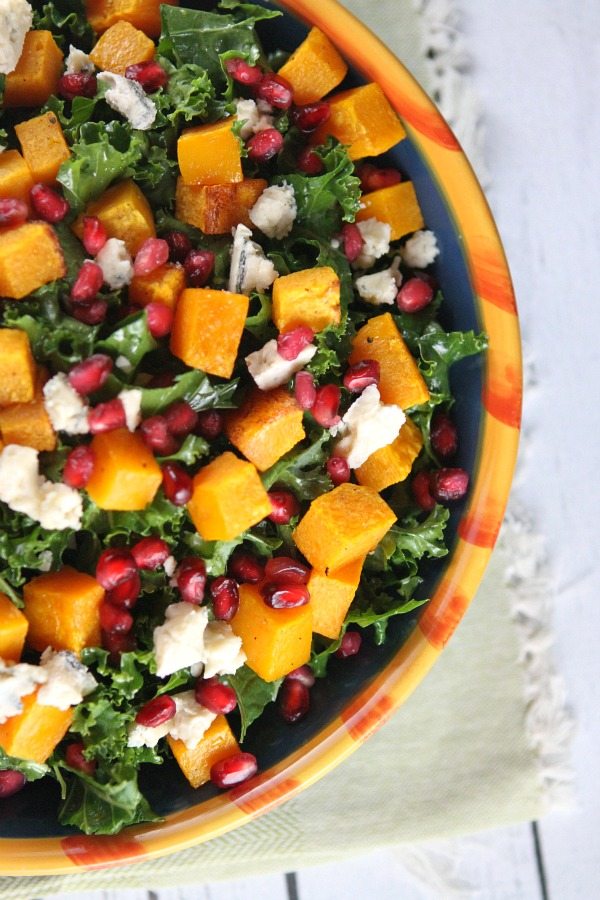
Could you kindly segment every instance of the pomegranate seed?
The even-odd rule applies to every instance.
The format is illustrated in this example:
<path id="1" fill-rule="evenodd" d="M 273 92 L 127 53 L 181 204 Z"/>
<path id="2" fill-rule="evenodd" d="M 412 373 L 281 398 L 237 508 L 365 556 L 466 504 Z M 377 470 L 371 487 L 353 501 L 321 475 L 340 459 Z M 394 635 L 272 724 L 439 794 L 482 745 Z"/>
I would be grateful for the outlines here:
<path id="1" fill-rule="evenodd" d="M 328 120 L 331 114 L 331 108 L 329 103 L 325 101 L 321 101 L 296 107 L 292 110 L 291 117 L 292 123 L 301 131 L 305 133 L 309 133 L 314 131 Z"/>
<path id="2" fill-rule="evenodd" d="M 428 512 L 434 509 L 435 505 L 435 500 L 431 492 L 431 472 L 422 470 L 413 477 L 411 484 L 411 490 L 416 503 L 423 510 Z"/>
<path id="3" fill-rule="evenodd" d="M 121 583 L 128 580 L 131 576 L 137 573 L 137 567 L 134 558 L 128 549 L 124 548 L 108 548 L 100 554 L 96 567 L 95 578 L 105 590 L 111 590 Z"/>
<path id="4" fill-rule="evenodd" d="M 95 461 L 95 457 L 93 449 L 87 445 L 79 445 L 68 453 L 63 471 L 63 482 L 69 486 L 76 489 L 81 489 L 86 486 L 93 472 Z"/>
<path id="5" fill-rule="evenodd" d="M 65 762 L 72 768 L 81 771 L 85 774 L 92 776 L 96 770 L 97 764 L 95 760 L 89 760 L 84 756 L 85 745 L 81 742 L 75 742 L 67 745 L 65 749 Z"/>
<path id="6" fill-rule="evenodd" d="M 326 470 L 334 485 L 338 485 L 346 483 L 350 480 L 350 468 L 346 458 L 337 456 L 329 457 L 329 459 L 326 464 Z"/>
<path id="7" fill-rule="evenodd" d="M 170 432 L 179 437 L 188 435 L 195 429 L 198 423 L 198 415 L 186 401 L 182 400 L 174 403 L 165 411 L 164 415 Z"/>
<path id="8" fill-rule="evenodd" d="M 397 184 L 402 181 L 402 175 L 397 169 L 391 168 L 379 168 L 369 163 L 365 163 L 358 167 L 356 173 L 361 182 L 361 190 L 366 193 Z"/>
<path id="9" fill-rule="evenodd" d="M 356 631 L 347 631 L 342 638 L 340 646 L 336 652 L 335 650 L 335 656 L 339 658 L 345 658 L 353 656 L 359 652 L 362 642 L 362 637 L 360 633 Z"/>
<path id="10" fill-rule="evenodd" d="M 281 333 L 277 336 L 277 349 L 280 356 L 289 361 L 295 360 L 299 355 L 314 339 L 314 332 L 309 326 L 299 326 L 295 328 Z"/>
<path id="11" fill-rule="evenodd" d="M 306 586 L 291 582 L 267 583 L 260 588 L 262 597 L 267 606 L 274 609 L 287 609 L 296 608 L 308 604 L 310 600 L 310 595 Z"/>
<path id="12" fill-rule="evenodd" d="M 71 299 L 73 303 L 83 303 L 93 300 L 101 289 L 104 282 L 104 276 L 103 271 L 100 266 L 89 260 L 85 260 L 79 271 L 71 290 Z"/>
<path id="13" fill-rule="evenodd" d="M 193 488 L 192 479 L 182 467 L 176 463 L 165 463 L 162 467 L 162 485 L 165 495 L 170 502 L 177 506 L 183 506 L 190 500 Z"/>
<path id="14" fill-rule="evenodd" d="M 354 262 L 360 255 L 362 251 L 364 243 L 362 235 L 358 226 L 352 223 L 344 223 L 340 236 L 344 254 L 350 263 Z"/>
<path id="15" fill-rule="evenodd" d="M 324 163 L 320 156 L 311 148 L 307 147 L 302 150 L 297 156 L 296 163 L 298 170 L 309 176 L 316 176 L 321 174 L 324 170 Z"/>
<path id="16" fill-rule="evenodd" d="M 158 455 L 167 456 L 175 452 L 178 448 L 178 443 L 174 436 L 169 432 L 167 421 L 165 417 L 161 415 L 156 415 L 144 420 L 140 426 L 140 431 L 143 439 L 147 447 Z"/>
<path id="17" fill-rule="evenodd" d="M 173 310 L 164 304 L 156 302 L 151 302 L 145 308 L 148 328 L 152 336 L 156 339 L 160 339 L 169 334 L 172 328 L 174 315 Z"/>
<path id="18" fill-rule="evenodd" d="M 129 612 L 125 609 L 116 607 L 109 603 L 103 602 L 100 607 L 100 611 L 99 616 L 101 629 L 108 633 L 126 633 L 130 631 L 133 626 L 133 619 Z"/>
<path id="19" fill-rule="evenodd" d="M 22 200 L 10 198 L 0 199 L 0 226 L 18 225 L 24 223 L 28 217 L 28 207 Z"/>
<path id="20" fill-rule="evenodd" d="M 353 365 L 346 371 L 343 381 L 345 387 L 352 393 L 360 393 L 367 387 L 371 385 L 378 385 L 380 378 L 380 365 L 376 360 L 364 359 Z"/>
<path id="21" fill-rule="evenodd" d="M 290 557 L 281 556 L 271 558 L 267 561 L 264 572 L 264 576 L 269 582 L 278 583 L 299 584 L 303 585 L 307 584 L 311 572 L 310 568 L 301 562 Z"/>
<path id="22" fill-rule="evenodd" d="M 125 77 L 140 84 L 146 93 L 152 93 L 166 86 L 169 80 L 167 72 L 156 62 L 153 60 L 127 66 L 125 70 Z"/>
<path id="23" fill-rule="evenodd" d="M 297 679 L 285 679 L 280 690 L 278 697 L 278 707 L 281 715 L 287 723 L 292 724 L 304 717 L 308 713 L 310 702 L 309 688 L 301 681 Z"/>
<path id="24" fill-rule="evenodd" d="M 319 425 L 326 428 L 331 427 L 339 422 L 340 418 L 338 414 L 339 405 L 341 400 L 341 389 L 336 385 L 330 384 L 322 387 L 317 390 L 315 401 L 311 410 L 313 416 Z"/>
<path id="25" fill-rule="evenodd" d="M 148 275 L 155 271 L 167 262 L 169 258 L 169 245 L 165 240 L 158 238 L 148 238 L 143 243 L 135 255 L 134 264 L 134 275 L 139 277 Z"/>
<path id="26" fill-rule="evenodd" d="M 298 680 L 308 688 L 312 687 L 315 683 L 315 677 L 313 671 L 308 665 L 303 665 L 293 670 L 286 675 L 286 680 Z"/>
<path id="27" fill-rule="evenodd" d="M 110 604 L 120 608 L 129 609 L 135 605 L 139 597 L 141 590 L 141 580 L 138 572 L 135 572 L 106 593 L 105 600 Z"/>
<path id="28" fill-rule="evenodd" d="M 283 146 L 284 141 L 283 136 L 279 131 L 273 128 L 268 128 L 259 132 L 247 141 L 246 145 L 249 159 L 257 163 L 264 163 L 270 160 L 280 152 Z"/>
<path id="29" fill-rule="evenodd" d="M 198 605 L 203 602 L 206 582 L 206 568 L 202 559 L 194 557 L 189 557 L 182 560 L 176 575 L 177 586 L 184 601 L 193 604 Z"/>
<path id="30" fill-rule="evenodd" d="M 244 60 L 240 58 L 232 58 L 225 61 L 225 67 L 227 72 L 234 81 L 244 85 L 257 85 L 263 80 L 263 73 L 259 66 L 251 66 Z"/>
<path id="31" fill-rule="evenodd" d="M 181 231 L 170 231 L 163 236 L 169 247 L 170 259 L 174 262 L 183 263 L 192 249 L 191 241 L 185 233 Z"/>
<path id="32" fill-rule="evenodd" d="M 313 407 L 316 397 L 316 389 L 313 376 L 309 372 L 301 371 L 296 374 L 294 382 L 294 391 L 296 400 L 299 406 L 305 410 L 309 410 Z"/>
<path id="33" fill-rule="evenodd" d="M 0 771 L 0 799 L 7 798 L 19 792 L 26 785 L 26 779 L 23 774 L 15 770 L 7 769 Z"/>
<path id="34" fill-rule="evenodd" d="M 264 572 L 264 566 L 253 554 L 244 552 L 238 552 L 231 557 L 228 568 L 230 573 L 238 583 L 245 583 L 256 584 L 263 578 Z"/>
<path id="35" fill-rule="evenodd" d="M 286 79 L 279 75 L 272 73 L 265 73 L 256 88 L 256 96 L 260 99 L 264 100 L 277 109 L 287 109 L 292 105 L 293 99 L 293 90 L 291 85 Z"/>
<path id="36" fill-rule="evenodd" d="M 219 761 L 212 766 L 210 772 L 210 779 L 216 786 L 223 789 L 234 786 L 247 780 L 257 772 L 258 768 L 256 757 L 253 754 L 245 752 L 239 752 L 223 760 Z"/>
<path id="37" fill-rule="evenodd" d="M 469 483 L 469 475 L 463 468 L 443 468 L 433 473 L 431 480 L 431 492 L 433 496 L 438 502 L 443 503 L 458 501 L 464 497 L 467 491 Z"/>
<path id="38" fill-rule="evenodd" d="M 105 227 L 97 217 L 89 216 L 85 216 L 83 220 L 83 232 L 82 243 L 87 253 L 92 256 L 96 256 L 106 243 L 108 238 L 108 234 Z"/>
<path id="39" fill-rule="evenodd" d="M 216 676 L 209 679 L 199 679 L 196 684 L 195 689 L 195 698 L 197 702 L 211 712 L 223 715 L 231 712 L 237 707 L 237 697 L 233 688 L 228 685 L 221 683 Z"/>
<path id="40" fill-rule="evenodd" d="M 111 653 L 109 658 L 112 665 L 118 665 L 121 653 L 130 652 L 136 649 L 136 642 L 131 632 L 102 632 L 102 646 Z"/>
<path id="41" fill-rule="evenodd" d="M 196 433 L 208 440 L 214 440 L 222 433 L 224 426 L 224 422 L 222 414 L 215 410 L 210 410 L 199 413 L 196 428 Z"/>
<path id="42" fill-rule="evenodd" d="M 215 618 L 222 621 L 231 621 L 237 612 L 239 607 L 239 590 L 237 582 L 233 579 L 225 576 L 219 576 L 213 580 L 210 586 L 210 593 L 213 605 L 213 610 Z"/>
<path id="43" fill-rule="evenodd" d="M 64 99 L 71 100 L 79 96 L 92 98 L 96 95 L 97 89 L 97 82 L 96 77 L 93 73 L 85 72 L 79 72 L 77 73 L 67 73 L 63 74 L 58 83 L 58 92 Z"/>
<path id="44" fill-rule="evenodd" d="M 68 380 L 71 386 L 82 396 L 86 396 L 100 389 L 104 384 L 112 371 L 113 365 L 112 359 L 108 356 L 104 354 L 94 354 L 72 368 L 68 375 Z"/>
<path id="45" fill-rule="evenodd" d="M 135 544 L 131 549 L 131 553 L 139 569 L 152 571 L 163 565 L 165 561 L 170 555 L 170 551 L 169 547 L 165 541 L 157 537 L 151 536 L 142 539 Z"/>
<path id="46" fill-rule="evenodd" d="M 272 510 L 268 517 L 268 519 L 276 524 L 283 525 L 287 525 L 293 517 L 299 515 L 300 507 L 298 500 L 290 491 L 270 491 L 269 496 Z"/>
<path id="47" fill-rule="evenodd" d="M 47 185 L 43 184 L 36 184 L 31 188 L 30 197 L 35 211 L 40 218 L 45 221 L 54 224 L 63 220 L 68 213 L 70 209 L 68 202 L 59 194 Z"/>
<path id="48" fill-rule="evenodd" d="M 432 301 L 434 293 L 432 286 L 422 279 L 416 277 L 410 279 L 404 283 L 397 294 L 396 303 L 400 311 L 406 313 L 416 313 L 422 310 Z"/>
<path id="49" fill-rule="evenodd" d="M 126 419 L 125 410 L 122 402 L 118 397 L 105 403 L 99 404 L 88 412 L 88 423 L 91 434 L 98 434 L 114 430 L 125 427 L 126 423 Z"/>
<path id="50" fill-rule="evenodd" d="M 171 696 L 164 694 L 153 698 L 138 710 L 135 718 L 135 722 L 144 727 L 156 727 L 170 721 L 176 715 L 176 705 L 175 701 Z"/>
<path id="51" fill-rule="evenodd" d="M 209 280 L 214 268 L 215 259 L 215 255 L 212 251 L 204 250 L 192 250 L 188 254 L 184 262 L 184 268 L 188 284 L 193 287 L 203 287 Z"/>
<path id="52" fill-rule="evenodd" d="M 439 411 L 434 414 L 431 425 L 431 444 L 436 454 L 444 459 L 450 457 L 456 453 L 458 446 L 458 434 L 456 426 L 448 414 L 442 411 Z"/>
<path id="53" fill-rule="evenodd" d="M 90 326 L 94 326 L 103 322 L 106 317 L 108 309 L 108 304 L 106 300 L 102 299 L 98 299 L 88 305 L 78 304 L 72 309 L 72 316 L 79 321 Z"/>

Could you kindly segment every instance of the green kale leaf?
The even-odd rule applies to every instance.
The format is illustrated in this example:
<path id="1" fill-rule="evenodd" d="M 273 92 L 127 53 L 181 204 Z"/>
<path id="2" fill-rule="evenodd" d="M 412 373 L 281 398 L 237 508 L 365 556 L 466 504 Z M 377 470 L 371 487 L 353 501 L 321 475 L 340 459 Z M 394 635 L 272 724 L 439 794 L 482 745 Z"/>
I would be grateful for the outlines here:
<path id="1" fill-rule="evenodd" d="M 50 773 L 49 765 L 36 763 L 31 761 L 9 756 L 0 746 L 0 771 L 8 769 L 20 772 L 25 777 L 28 782 L 38 780 Z"/>
<path id="2" fill-rule="evenodd" d="M 38 1 L 32 3 L 34 10 L 33 27 L 38 30 L 49 30 L 61 48 L 66 52 L 71 42 L 79 49 L 86 51 L 90 50 L 95 41 L 95 36 L 87 18 L 84 3 L 80 0 L 53 0 L 53 2 L 42 3 Z"/>
<path id="3" fill-rule="evenodd" d="M 97 349 L 116 356 L 124 356 L 135 370 L 146 355 L 157 348 L 158 344 L 149 331 L 146 313 L 142 310 L 123 320 L 110 336 L 96 344 Z"/>
<path id="4" fill-rule="evenodd" d="M 329 454 L 328 443 L 332 437 L 325 429 L 319 438 L 307 447 L 303 447 L 291 451 L 279 460 L 261 476 L 264 487 L 268 490 L 275 485 L 286 487 L 292 490 L 299 500 L 311 500 L 324 493 L 331 490 L 333 486 L 325 467 Z"/>
<path id="5" fill-rule="evenodd" d="M 241 720 L 240 743 L 244 740 L 249 727 L 263 712 L 266 706 L 275 700 L 282 682 L 281 679 L 271 682 L 265 682 L 245 664 L 235 674 L 226 676 L 223 680 L 227 682 L 236 692 Z"/>

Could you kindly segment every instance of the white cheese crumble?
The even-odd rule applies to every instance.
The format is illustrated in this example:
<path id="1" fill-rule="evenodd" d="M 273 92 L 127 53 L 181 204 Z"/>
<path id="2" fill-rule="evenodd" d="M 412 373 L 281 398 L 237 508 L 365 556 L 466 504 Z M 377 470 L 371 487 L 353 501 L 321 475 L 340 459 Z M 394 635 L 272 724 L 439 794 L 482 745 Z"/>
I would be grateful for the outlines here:
<path id="1" fill-rule="evenodd" d="M 369 385 L 347 411 L 342 420 L 345 427 L 344 435 L 336 447 L 336 453 L 346 457 L 349 466 L 353 469 L 360 467 L 373 453 L 395 441 L 406 418 L 404 412 L 396 405 L 382 403 L 377 385 Z"/>
<path id="2" fill-rule="evenodd" d="M 236 105 L 236 117 L 241 126 L 239 133 L 241 138 L 245 140 L 252 135 L 268 128 L 273 127 L 273 122 L 272 107 L 265 101 L 259 100 L 258 103 L 251 99 L 236 98 L 234 101 Z"/>
<path id="3" fill-rule="evenodd" d="M 250 374 L 259 388 L 266 391 L 271 390 L 286 383 L 292 376 L 306 365 L 316 353 L 317 349 L 315 345 L 310 344 L 303 349 L 295 360 L 285 360 L 278 352 L 276 339 L 271 339 L 262 348 L 249 354 L 245 359 Z"/>
<path id="4" fill-rule="evenodd" d="M 14 70 L 17 65 L 23 49 L 26 34 L 31 28 L 33 20 L 33 10 L 29 3 L 24 0 L 0 0 L 0 73 L 8 74 Z"/>
<path id="5" fill-rule="evenodd" d="M 110 238 L 96 256 L 95 260 L 102 270 L 105 282 L 111 289 L 116 290 L 128 285 L 131 281 L 134 273 L 133 262 L 124 242 L 116 238 Z"/>
<path id="6" fill-rule="evenodd" d="M 141 413 L 142 391 L 136 388 L 125 389 L 120 392 L 118 396 L 122 403 L 125 411 L 126 426 L 130 432 L 134 432 L 141 421 Z"/>
<path id="7" fill-rule="evenodd" d="M 374 305 L 391 305 L 395 302 L 398 290 L 402 282 L 402 277 L 399 269 L 400 257 L 396 257 L 390 267 L 382 271 L 361 276 L 355 280 L 355 285 L 361 299 Z"/>
<path id="8" fill-rule="evenodd" d="M 45 550 L 40 553 L 38 559 L 38 567 L 41 572 L 48 572 L 51 570 L 53 562 L 53 553 L 49 550 Z"/>
<path id="9" fill-rule="evenodd" d="M 69 651 L 55 651 L 48 646 L 41 656 L 40 665 L 41 669 L 46 672 L 47 680 L 38 692 L 37 701 L 42 705 L 55 707 L 61 710 L 65 710 L 80 703 L 84 698 L 96 688 L 97 684 L 96 680 L 84 665 L 80 662 L 75 654 Z"/>
<path id="10" fill-rule="evenodd" d="M 360 255 L 353 264 L 354 268 L 364 269 L 368 269 L 374 264 L 376 260 L 388 253 L 390 247 L 391 233 L 391 226 L 373 217 L 356 223 L 364 242 Z"/>
<path id="11" fill-rule="evenodd" d="M 150 727 L 134 723 L 129 730 L 128 741 L 128 746 L 133 747 L 147 746 L 154 747 L 162 737 L 170 735 L 176 739 L 183 741 L 188 749 L 194 749 L 217 716 L 196 702 L 194 691 L 185 691 L 173 696 L 176 706 L 176 712 L 174 717 L 161 725 Z"/>
<path id="12" fill-rule="evenodd" d="M 46 682 L 48 674 L 39 667 L 23 663 L 9 664 L 0 659 L 0 725 L 5 723 L 9 719 L 23 711 L 22 698 L 32 693 L 38 686 Z"/>
<path id="13" fill-rule="evenodd" d="M 83 72 L 92 74 L 95 70 L 95 66 L 90 56 L 72 45 L 69 48 L 69 53 L 65 61 L 66 69 L 66 74 L 77 74 Z"/>
<path id="14" fill-rule="evenodd" d="M 251 221 L 265 234 L 270 238 L 281 239 L 287 236 L 291 230 L 297 214 L 297 206 L 292 185 L 285 184 L 281 186 L 275 185 L 266 188 L 250 211 L 249 216 Z"/>
<path id="15" fill-rule="evenodd" d="M 422 230 L 414 233 L 406 242 L 400 250 L 403 260 L 407 266 L 418 269 L 425 268 L 433 263 L 439 254 L 439 250 L 435 234 L 429 230 Z"/>
<path id="16" fill-rule="evenodd" d="M 104 98 L 110 107 L 125 117 L 133 128 L 139 130 L 147 130 L 152 127 L 156 117 L 157 111 L 155 104 L 147 95 L 139 83 L 110 72 L 101 72 L 97 78 L 99 83 L 106 85 L 106 90 Z"/>
<path id="17" fill-rule="evenodd" d="M 208 624 L 204 634 L 204 664 L 200 673 L 200 665 L 192 666 L 192 676 L 202 674 L 205 679 L 218 675 L 232 674 L 243 665 L 246 660 L 246 655 L 242 649 L 242 639 L 235 634 L 226 622 L 213 621 Z"/>
<path id="18" fill-rule="evenodd" d="M 68 434 L 85 434 L 89 432 L 88 418 L 89 406 L 77 391 L 72 387 L 64 373 L 59 373 L 54 376 L 43 386 L 44 405 L 54 430 L 64 432 Z"/>
<path id="19" fill-rule="evenodd" d="M 233 231 L 233 243 L 228 288 L 229 292 L 249 294 L 253 291 L 263 291 L 270 287 L 279 275 L 273 263 L 265 257 L 262 247 L 252 240 L 252 231 L 240 223 Z"/>
<path id="20" fill-rule="evenodd" d="M 245 655 L 241 650 L 241 639 L 234 635 L 229 625 L 223 622 L 225 629 L 221 629 L 221 623 L 208 624 L 208 611 L 204 608 L 183 601 L 168 606 L 165 615 L 165 622 L 154 629 L 154 649 L 157 665 L 157 675 L 162 678 L 187 667 L 195 667 L 192 674 L 197 674 L 200 668 L 221 674 L 233 674 L 245 661 Z M 219 624 L 219 629 L 214 629 L 215 624 Z"/>
<path id="21" fill-rule="evenodd" d="M 164 572 L 169 578 L 173 576 L 177 567 L 177 562 L 174 556 L 168 556 L 163 565 Z"/>
<path id="22" fill-rule="evenodd" d="M 125 373 L 128 374 L 133 371 L 134 366 L 127 357 L 123 355 L 119 355 L 115 360 L 115 366 Z"/>
<path id="23" fill-rule="evenodd" d="M 7 445 L 0 453 L 0 500 L 6 503 L 13 511 L 22 512 L 38 522 L 47 530 L 61 530 L 66 528 L 79 529 L 83 512 L 82 499 L 78 491 L 62 483 L 52 483 L 39 474 L 38 452 L 27 446 Z"/>

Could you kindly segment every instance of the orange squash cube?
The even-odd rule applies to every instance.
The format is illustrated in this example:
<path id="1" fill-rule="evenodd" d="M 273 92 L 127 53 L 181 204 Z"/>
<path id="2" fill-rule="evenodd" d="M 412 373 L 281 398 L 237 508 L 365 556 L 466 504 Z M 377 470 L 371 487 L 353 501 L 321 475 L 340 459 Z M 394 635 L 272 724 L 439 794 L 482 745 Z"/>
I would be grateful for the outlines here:
<path id="1" fill-rule="evenodd" d="M 109 27 L 101 36 L 90 54 L 91 59 L 98 69 L 124 75 L 128 66 L 139 63 L 149 61 L 154 58 L 156 48 L 154 42 L 142 31 L 135 27 L 129 21 L 121 20 Z"/>
<path id="2" fill-rule="evenodd" d="M 104 597 L 104 590 L 93 577 L 66 566 L 57 572 L 52 572 L 38 576 L 27 583 L 23 588 L 24 613 L 29 622 L 27 644 L 41 653 L 48 645 L 57 650 L 70 650 L 78 654 L 84 647 L 100 645 L 100 607 Z"/>
<path id="3" fill-rule="evenodd" d="M 45 284 L 63 277 L 66 273 L 65 261 L 59 242 L 51 226 L 44 222 L 36 221 L 23 224 L 0 232 L 0 296 L 16 299 L 21 299 Z"/>
<path id="4" fill-rule="evenodd" d="M 339 569 L 361 558 L 374 549 L 396 520 L 395 514 L 376 492 L 367 487 L 347 483 L 339 486 L 332 491 L 313 500 L 309 509 L 299 523 L 292 536 L 297 547 L 314 568 L 322 572 Z"/>
<path id="5" fill-rule="evenodd" d="M 0 406 L 17 403 L 33 401 L 35 393 L 37 373 L 35 361 L 32 354 L 29 338 L 27 333 L 18 329 L 0 328 Z"/>
<path id="6" fill-rule="evenodd" d="M 337 639 L 349 608 L 353 600 L 360 581 L 361 573 L 365 557 L 361 557 L 340 569 L 326 573 L 313 570 L 309 578 L 308 587 L 313 618 L 313 631 L 328 638 Z"/>
<path id="7" fill-rule="evenodd" d="M 279 331 L 291 329 L 304 324 L 317 333 L 332 324 L 338 324 L 341 320 L 340 293 L 340 280 L 335 271 L 328 265 L 299 271 L 277 278 L 273 284 L 272 295 L 272 319 Z"/>
<path id="8" fill-rule="evenodd" d="M 424 221 L 412 182 L 406 181 L 365 194 L 361 198 L 362 206 L 356 217 L 356 221 L 363 221 L 373 217 L 390 225 L 391 229 L 391 240 L 394 241 L 424 227 Z"/>
<path id="9" fill-rule="evenodd" d="M 182 772 L 192 787 L 196 789 L 210 780 L 210 770 L 214 764 L 239 752 L 240 748 L 225 716 L 219 714 L 207 730 L 198 745 L 192 749 L 188 749 L 183 741 L 176 739 L 169 735 L 167 741 Z"/>
<path id="10" fill-rule="evenodd" d="M 25 120 L 14 127 L 21 146 L 23 155 L 33 175 L 35 182 L 49 183 L 55 181 L 60 167 L 70 156 L 70 151 L 63 134 L 62 128 L 55 114 L 50 112 Z"/>
<path id="11" fill-rule="evenodd" d="M 151 303 L 161 303 L 169 308 L 174 309 L 182 292 L 185 288 L 186 283 L 184 270 L 179 266 L 171 264 L 165 264 L 148 275 L 134 277 L 129 286 L 128 296 L 131 302 L 140 306 L 145 306 Z"/>
<path id="12" fill-rule="evenodd" d="M 29 624 L 25 616 L 5 594 L 0 593 L 0 659 L 11 662 L 16 662 L 20 660 Z"/>
<path id="13" fill-rule="evenodd" d="M 70 727 L 73 717 L 73 708 L 61 710 L 55 707 L 39 704 L 37 700 L 37 691 L 23 698 L 23 709 L 21 713 L 8 719 L 5 723 L 0 725 L 0 747 L 10 756 L 35 762 L 41 764 L 47 760 Z"/>
<path id="14" fill-rule="evenodd" d="M 382 402 L 397 405 L 404 409 L 427 402 L 429 398 L 429 392 L 415 360 L 403 339 L 390 313 L 386 313 L 370 319 L 357 333 L 352 342 L 353 347 L 349 360 L 351 365 L 365 359 L 374 359 L 380 364 L 380 379 L 379 388 Z"/>
<path id="15" fill-rule="evenodd" d="M 215 185 L 243 181 L 240 143 L 233 131 L 234 116 L 221 121 L 184 130 L 178 140 L 177 147 L 178 161 L 182 179 L 185 184 Z"/>
<path id="16" fill-rule="evenodd" d="M 312 143 L 317 145 L 325 142 L 327 137 L 332 135 L 342 143 L 348 145 L 348 155 L 354 160 L 369 156 L 376 156 L 385 152 L 406 137 L 406 133 L 397 115 L 379 85 L 372 83 L 337 94 L 330 99 L 331 117 L 313 134 Z"/>
<path id="17" fill-rule="evenodd" d="M 123 240 L 129 253 L 134 256 L 145 240 L 156 236 L 154 218 L 149 204 L 139 187 L 131 180 L 125 180 L 112 186 L 97 199 L 88 204 L 83 215 L 78 218 L 72 227 L 75 233 L 81 240 L 83 235 L 83 216 L 96 216 L 106 228 L 109 238 L 117 238 Z"/>
<path id="18" fill-rule="evenodd" d="M 52 94 L 56 94 L 63 67 L 63 56 L 50 31 L 40 30 L 31 30 L 26 35 L 22 53 L 15 70 L 6 76 L 3 101 L 5 108 L 42 106 Z"/>
<path id="19" fill-rule="evenodd" d="M 92 475 L 86 487 L 89 496 L 100 509 L 116 511 L 132 511 L 145 509 L 152 501 L 162 482 L 161 469 L 139 434 L 129 432 L 126 428 L 95 435 L 91 445 L 96 458 Z"/>
<path id="20" fill-rule="evenodd" d="M 85 4 L 87 17 L 94 31 L 100 34 L 119 21 L 127 21 L 151 37 L 158 37 L 161 30 L 160 8 L 161 4 L 177 6 L 179 0 L 85 0 Z"/>
<path id="21" fill-rule="evenodd" d="M 408 418 L 403 425 L 398 436 L 391 444 L 376 451 L 355 472 L 358 482 L 379 492 L 390 486 L 404 481 L 410 473 L 414 462 L 423 448 L 423 438 L 420 428 Z"/>
<path id="22" fill-rule="evenodd" d="M 176 216 L 179 220 L 195 226 L 207 234 L 230 234 L 232 229 L 239 224 L 251 227 L 249 212 L 267 186 L 267 181 L 263 179 L 243 179 L 242 181 L 223 184 L 200 185 L 188 184 L 180 177 L 177 181 L 176 194 Z"/>
<path id="23" fill-rule="evenodd" d="M 193 492 L 187 508 L 190 516 L 197 530 L 205 540 L 229 541 L 237 537 L 245 531 L 265 518 L 271 511 L 271 503 L 253 464 L 240 459 L 227 450 L 210 463 L 199 470 L 193 481 Z"/>
<path id="24" fill-rule="evenodd" d="M 231 443 L 261 471 L 266 470 L 305 437 L 303 423 L 303 412 L 294 398 L 283 387 L 268 392 L 256 390 L 249 395 L 242 407 L 228 414 L 225 429 Z"/>
<path id="25" fill-rule="evenodd" d="M 12 198 L 21 200 L 30 206 L 30 192 L 34 182 L 32 173 L 28 165 L 21 155 L 17 150 L 6 150 L 0 154 L 0 198 Z"/>
<path id="26" fill-rule="evenodd" d="M 319 100 L 341 83 L 347 72 L 347 65 L 327 36 L 317 28 L 313 27 L 306 38 L 292 54 L 287 61 L 279 70 L 279 74 L 288 80 L 293 87 L 295 104 L 307 104 Z"/>
<path id="27" fill-rule="evenodd" d="M 170 340 L 171 352 L 189 366 L 223 378 L 231 378 L 249 307 L 249 299 L 246 295 L 205 288 L 190 288 L 183 291 L 177 304 Z"/>
<path id="28" fill-rule="evenodd" d="M 231 629 L 242 639 L 242 647 L 247 657 L 246 664 L 263 680 L 271 682 L 281 678 L 294 669 L 308 662 L 310 658 L 312 635 L 312 610 L 311 603 L 304 606 L 291 609 L 273 609 L 265 604 L 256 585 L 244 584 L 240 586 L 240 603 L 238 611 L 231 622 Z"/>
<path id="29" fill-rule="evenodd" d="M 13 444 L 31 447 L 39 451 L 53 451 L 56 447 L 57 439 L 50 420 L 45 408 L 41 381 L 38 377 L 35 393 L 34 400 L 26 403 L 17 403 L 4 407 L 0 407 L 0 431 L 6 444 Z"/>

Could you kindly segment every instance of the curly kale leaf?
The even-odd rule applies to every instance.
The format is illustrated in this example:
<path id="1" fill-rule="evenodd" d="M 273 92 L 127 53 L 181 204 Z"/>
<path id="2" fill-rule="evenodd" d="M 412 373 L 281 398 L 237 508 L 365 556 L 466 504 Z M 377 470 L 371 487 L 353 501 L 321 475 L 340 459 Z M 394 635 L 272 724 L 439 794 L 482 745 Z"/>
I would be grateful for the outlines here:
<path id="1" fill-rule="evenodd" d="M 311 500 L 324 493 L 331 490 L 333 486 L 325 467 L 329 454 L 327 445 L 331 438 L 329 431 L 323 431 L 320 437 L 309 446 L 299 449 L 295 449 L 283 457 L 261 476 L 264 487 L 268 490 L 275 485 L 289 487 L 300 500 Z"/>
<path id="2" fill-rule="evenodd" d="M 238 702 L 238 709 L 241 717 L 240 742 L 244 740 L 248 729 L 253 722 L 261 716 L 266 706 L 275 700 L 282 682 L 281 679 L 271 682 L 265 682 L 245 664 L 235 674 L 226 676 L 225 680 L 235 691 Z"/>

